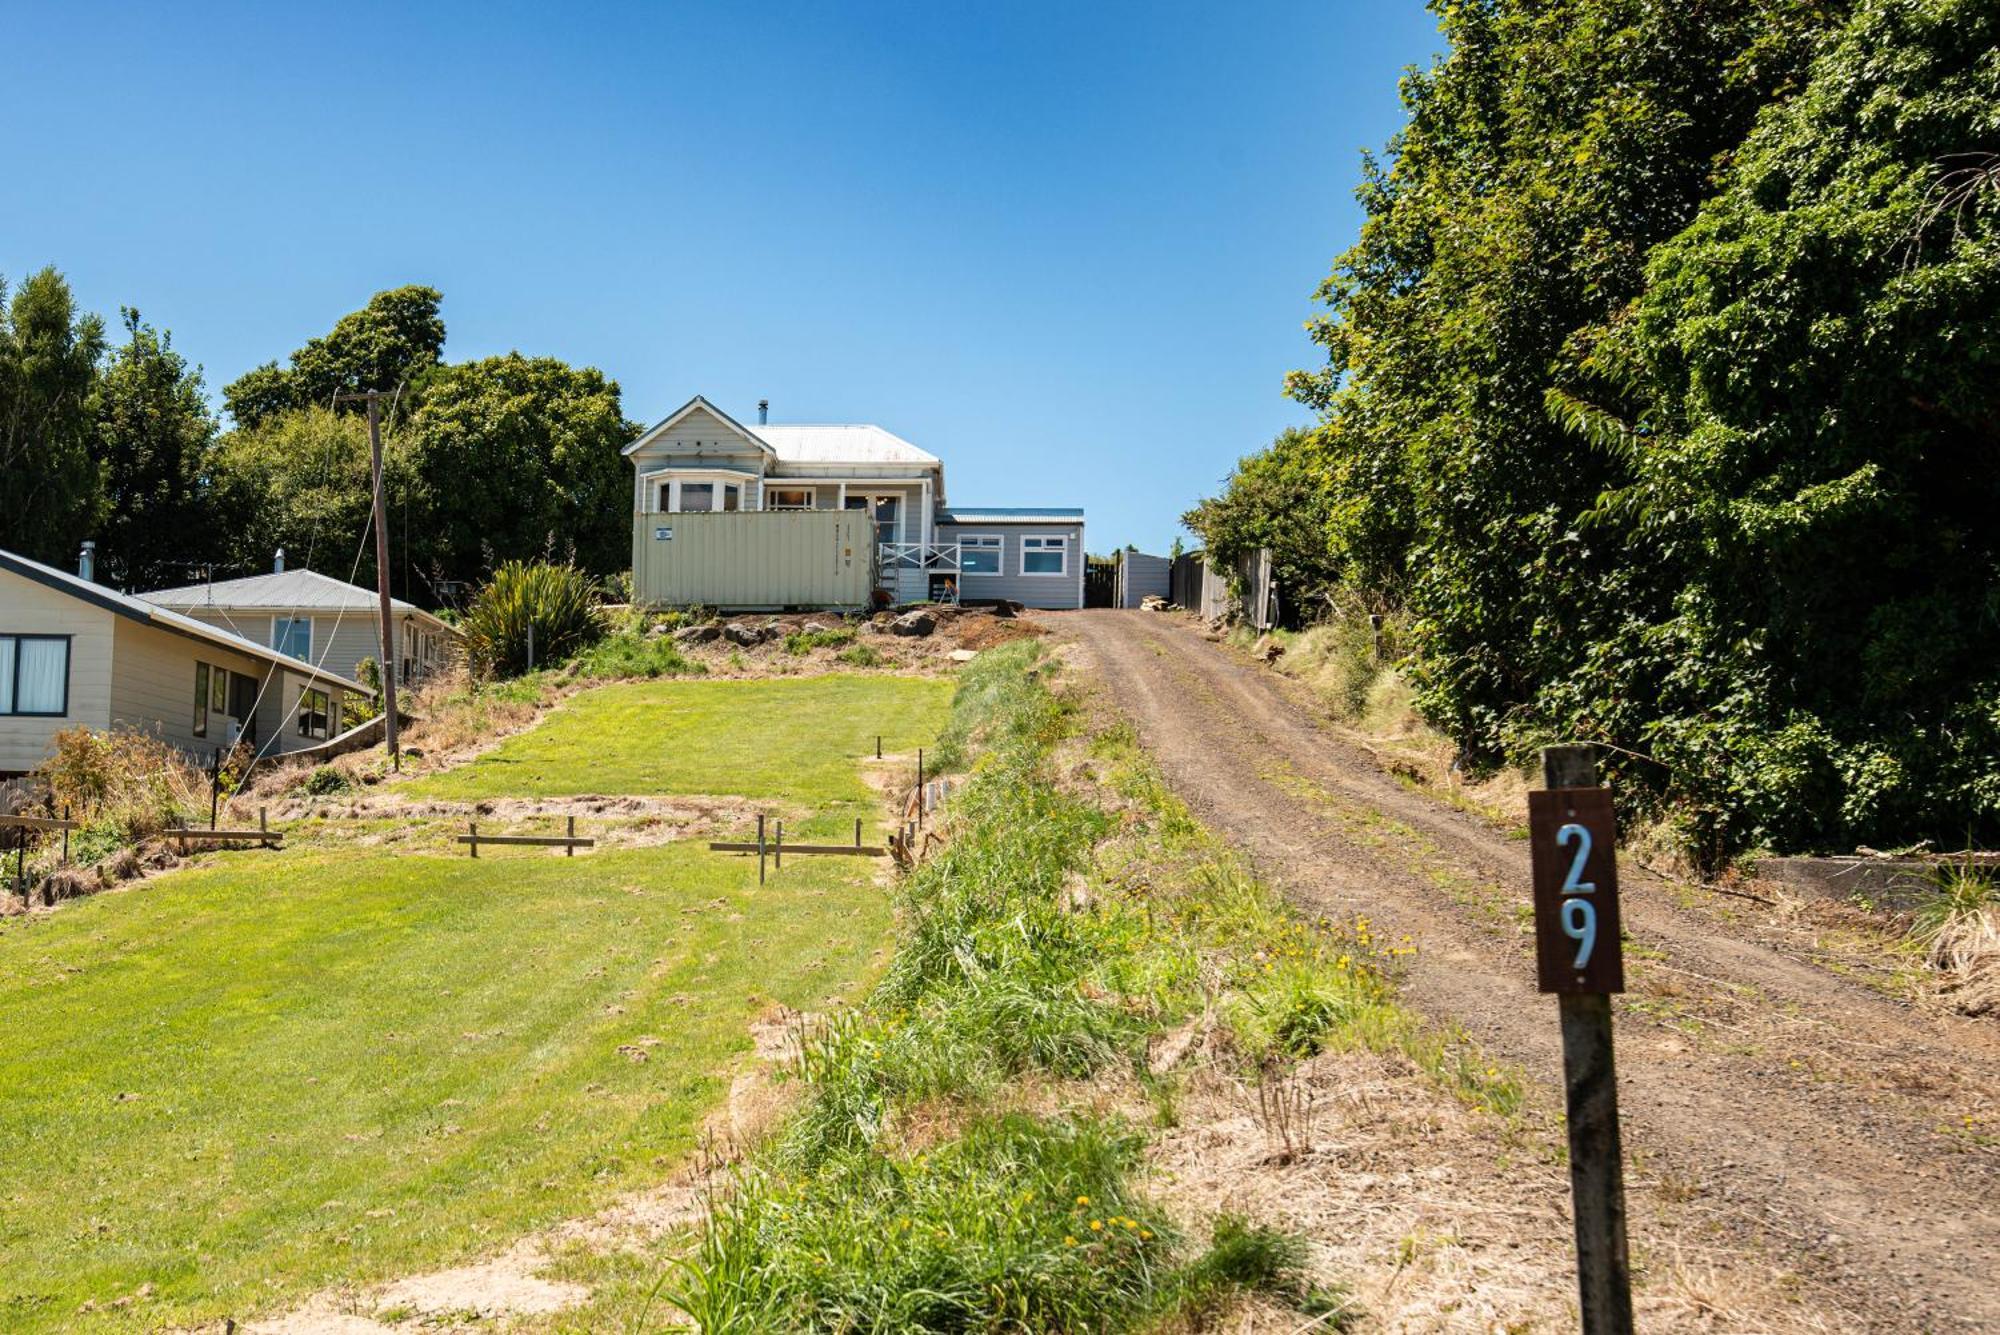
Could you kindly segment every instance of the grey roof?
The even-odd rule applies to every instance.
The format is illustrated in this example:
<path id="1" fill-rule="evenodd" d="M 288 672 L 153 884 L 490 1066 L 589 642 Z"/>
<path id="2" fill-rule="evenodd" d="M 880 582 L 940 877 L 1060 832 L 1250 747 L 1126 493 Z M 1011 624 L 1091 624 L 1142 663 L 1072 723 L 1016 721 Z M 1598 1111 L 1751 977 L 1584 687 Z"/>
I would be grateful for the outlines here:
<path id="1" fill-rule="evenodd" d="M 166 607 L 156 605 L 14 553 L 0 550 L 0 568 L 134 621 L 250 655 L 364 695 L 374 695 L 374 691 L 358 682 L 282 653 L 257 642 L 188 617 Z"/>
<path id="2" fill-rule="evenodd" d="M 797 464 L 852 464 L 903 463 L 925 466 L 938 465 L 938 458 L 877 425 L 867 424 L 763 424 L 748 429 L 772 448 L 779 462 Z"/>
<path id="3" fill-rule="evenodd" d="M 1010 522 L 1025 523 L 1043 522 L 1064 523 L 1083 523 L 1085 510 L 1079 508 L 1057 507 L 1011 507 L 967 506 L 939 510 L 936 519 L 942 523 L 1006 523 Z"/>
<path id="4" fill-rule="evenodd" d="M 151 604 L 182 610 L 210 607 L 230 609 L 289 609 L 371 611 L 377 609 L 379 593 L 306 569 L 298 569 L 147 592 L 137 596 Z M 412 613 L 433 619 L 430 614 L 402 600 L 392 599 L 392 609 L 399 613 Z"/>

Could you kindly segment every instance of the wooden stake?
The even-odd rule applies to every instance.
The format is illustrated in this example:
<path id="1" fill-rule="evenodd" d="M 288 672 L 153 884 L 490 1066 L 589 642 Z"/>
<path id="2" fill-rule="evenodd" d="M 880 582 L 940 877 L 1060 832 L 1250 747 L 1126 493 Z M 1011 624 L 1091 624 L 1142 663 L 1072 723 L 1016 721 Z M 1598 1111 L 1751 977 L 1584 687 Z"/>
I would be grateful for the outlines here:
<path id="1" fill-rule="evenodd" d="M 782 870 L 783 840 L 783 823 L 781 819 L 775 823 L 774 870 Z"/>
<path id="2" fill-rule="evenodd" d="M 854 844 L 857 849 L 862 846 L 862 818 L 856 817 L 854 825 Z"/>
<path id="3" fill-rule="evenodd" d="M 470 855 L 475 860 L 478 856 L 478 839 L 476 822 L 468 822 L 469 847 Z"/>
<path id="4" fill-rule="evenodd" d="M 924 789 L 924 755 L 922 747 L 917 750 L 917 827 L 922 828 L 925 812 Z"/>
<path id="5" fill-rule="evenodd" d="M 765 815 L 760 813 L 758 817 L 758 831 L 757 838 L 759 861 L 759 883 L 761 887 L 765 882 L 766 850 L 765 824 L 766 820 Z"/>
<path id="6" fill-rule="evenodd" d="M 876 740 L 876 759 L 879 760 L 883 758 L 883 742 L 882 737 L 879 733 Z"/>
<path id="7" fill-rule="evenodd" d="M 567 834 L 571 839 L 575 839 L 575 815 L 569 815 L 567 823 Z M 573 844 L 565 846 L 565 855 L 573 858 L 575 851 L 575 846 Z"/>
<path id="8" fill-rule="evenodd" d="M 1622 1178 L 1622 1147 L 1618 1121 L 1615 1060 L 1609 993 L 1561 993 L 1558 997 L 1564 1061 L 1568 1137 L 1583 1335 L 1629 1335 L 1633 1330 L 1626 1210 Z M 1544 785 L 1549 788 L 1594 788 L 1598 786 L 1594 747 L 1562 746 L 1543 749 Z"/>
<path id="9" fill-rule="evenodd" d="M 268 835 L 267 809 L 260 805 L 258 812 L 260 833 Z M 263 846 L 269 848 L 268 837 L 263 841 Z"/>

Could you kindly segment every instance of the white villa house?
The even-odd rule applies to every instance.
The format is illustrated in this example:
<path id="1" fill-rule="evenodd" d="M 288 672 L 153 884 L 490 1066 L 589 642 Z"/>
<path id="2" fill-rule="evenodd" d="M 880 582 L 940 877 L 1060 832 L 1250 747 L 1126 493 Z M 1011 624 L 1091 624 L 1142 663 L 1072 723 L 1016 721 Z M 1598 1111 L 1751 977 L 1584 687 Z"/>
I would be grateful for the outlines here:
<path id="1" fill-rule="evenodd" d="M 1085 565 L 1081 508 L 950 506 L 942 460 L 877 425 L 770 424 L 765 403 L 753 429 L 698 395 L 624 448 L 634 467 L 634 581 L 638 601 L 750 608 L 863 606 L 872 601 L 1015 601 L 1036 609 L 1082 607 Z"/>

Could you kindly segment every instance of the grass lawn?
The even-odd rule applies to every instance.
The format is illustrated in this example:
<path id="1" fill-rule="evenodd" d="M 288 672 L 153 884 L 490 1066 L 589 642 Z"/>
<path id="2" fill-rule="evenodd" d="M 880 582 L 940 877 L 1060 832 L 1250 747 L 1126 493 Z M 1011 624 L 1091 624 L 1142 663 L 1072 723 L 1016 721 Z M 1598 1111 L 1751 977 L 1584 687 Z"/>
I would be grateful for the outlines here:
<path id="1" fill-rule="evenodd" d="M 758 892 L 753 865 L 682 845 L 567 859 L 228 855 L 222 864 L 0 929 L 0 1233 L 0 1327 L 10 1331 L 143 1327 L 272 1307 L 331 1283 L 404 1273 L 488 1247 L 662 1175 L 685 1152 L 748 1042 L 747 1024 L 774 1001 L 810 1010 L 867 977 L 890 917 L 881 892 L 832 860 L 791 864 Z M 157 1291 L 128 1311 L 77 1316 L 85 1300 L 104 1304 L 148 1283 Z M 617 1050 L 653 1038 L 642 1063 Z"/>
<path id="2" fill-rule="evenodd" d="M 464 766 L 411 781 L 403 790 L 413 796 L 469 801 L 495 797 L 696 793 L 785 799 L 811 806 L 869 801 L 855 762 L 873 755 L 878 733 L 887 752 L 909 752 L 931 743 L 947 714 L 954 687 L 950 680 L 891 676 L 837 675 L 790 679 L 741 681 L 664 681 L 613 685 L 577 695 L 535 727 Z"/>
<path id="3" fill-rule="evenodd" d="M 286 1309 L 313 1292 L 457 1263 L 663 1177 L 688 1150 L 750 1043 L 747 1025 L 775 1003 L 811 1010 L 856 992 L 877 970 L 891 915 L 872 868 L 838 859 L 792 861 L 760 891 L 754 861 L 709 854 L 698 842 L 608 850 L 572 859 L 507 849 L 473 859 L 359 845 L 360 824 L 330 822 L 286 851 L 227 853 L 138 887 L 0 926 L 0 1330 L 149 1329 Z M 765 795 L 816 811 L 873 809 L 856 766 L 879 730 L 892 751 L 929 743 L 949 704 L 950 682 L 873 677 L 623 685 L 587 692 L 479 763 L 408 785 L 443 798 L 644 793 Z"/>

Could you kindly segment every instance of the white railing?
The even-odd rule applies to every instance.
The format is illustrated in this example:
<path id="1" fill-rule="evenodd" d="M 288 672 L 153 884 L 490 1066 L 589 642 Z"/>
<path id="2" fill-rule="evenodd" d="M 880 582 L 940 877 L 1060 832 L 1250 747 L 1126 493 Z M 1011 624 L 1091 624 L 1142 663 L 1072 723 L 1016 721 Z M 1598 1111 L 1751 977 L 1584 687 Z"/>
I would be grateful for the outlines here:
<path id="1" fill-rule="evenodd" d="M 883 572 L 906 570 L 955 574 L 960 572 L 960 544 L 954 543 L 883 543 L 878 545 L 878 558 Z"/>

